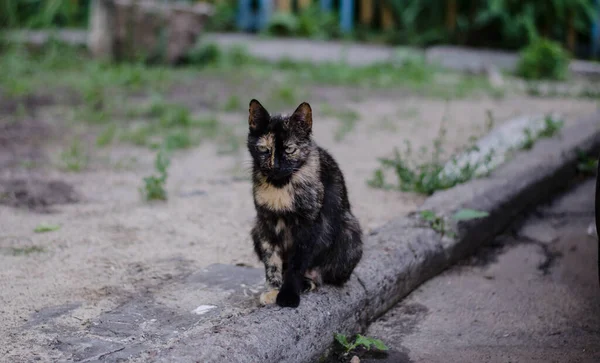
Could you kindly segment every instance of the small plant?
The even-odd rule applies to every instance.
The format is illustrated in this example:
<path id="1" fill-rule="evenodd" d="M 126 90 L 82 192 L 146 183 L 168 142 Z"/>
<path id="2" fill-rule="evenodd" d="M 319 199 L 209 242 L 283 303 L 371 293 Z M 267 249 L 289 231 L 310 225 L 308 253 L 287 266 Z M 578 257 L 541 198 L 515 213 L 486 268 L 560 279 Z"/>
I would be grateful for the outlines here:
<path id="1" fill-rule="evenodd" d="M 449 230 L 445 220 L 443 216 L 437 216 L 434 211 L 429 210 L 425 210 L 420 212 L 420 218 L 426 221 L 431 229 L 439 233 L 443 236 L 448 235 L 446 236 L 453 237 L 455 235 L 453 231 Z"/>
<path id="2" fill-rule="evenodd" d="M 206 31 L 219 32 L 232 31 L 236 30 L 236 26 L 235 22 L 237 9 L 235 5 L 233 5 L 231 1 L 220 1 L 215 3 L 214 12 L 208 19 L 206 25 Z"/>
<path id="3" fill-rule="evenodd" d="M 349 133 L 354 129 L 356 124 L 359 119 L 359 115 L 354 111 L 349 110 L 341 112 L 337 115 L 339 121 L 339 125 L 335 132 L 334 137 L 336 141 L 342 141 L 346 136 Z"/>
<path id="4" fill-rule="evenodd" d="M 367 350 L 370 350 L 372 345 L 378 350 L 385 351 L 389 349 L 381 340 L 369 337 L 366 337 L 359 334 L 356 337 L 353 342 L 349 342 L 347 336 L 343 334 L 337 333 L 335 335 L 335 339 L 344 349 L 346 354 L 359 347 L 363 347 Z"/>
<path id="5" fill-rule="evenodd" d="M 597 173 L 598 163 L 598 159 L 591 157 L 582 151 L 578 151 L 578 159 L 577 170 L 581 173 L 585 175 L 594 175 Z"/>
<path id="6" fill-rule="evenodd" d="M 146 200 L 167 200 L 167 193 L 165 189 L 165 186 L 168 174 L 167 173 L 167 169 L 170 163 L 170 161 L 163 148 L 157 154 L 155 162 L 155 168 L 158 173 L 158 176 L 154 175 L 143 178 L 144 184 L 144 188 L 141 190 Z"/>
<path id="7" fill-rule="evenodd" d="M 523 130 L 524 136 L 525 138 L 521 146 L 522 151 L 523 150 L 530 150 L 533 146 L 535 143 L 536 138 L 535 138 L 531 129 L 527 128 Z"/>
<path id="8" fill-rule="evenodd" d="M 37 233 L 42 233 L 55 231 L 60 229 L 60 225 L 55 224 L 51 224 L 43 223 L 35 227 L 34 232 Z"/>
<path id="9" fill-rule="evenodd" d="M 191 112 L 185 107 L 180 105 L 174 104 L 168 104 L 163 106 L 164 108 L 161 113 L 160 122 L 161 127 L 165 128 L 176 127 L 186 127 L 191 125 L 192 121 Z"/>
<path id="10" fill-rule="evenodd" d="M 242 103 L 240 99 L 237 95 L 231 95 L 223 107 L 224 111 L 230 111 L 228 112 L 240 110 L 242 107 Z"/>
<path id="11" fill-rule="evenodd" d="M 116 124 L 113 123 L 105 127 L 103 131 L 97 136 L 96 141 L 96 145 L 99 147 L 103 147 L 111 144 L 113 141 L 116 134 L 117 128 Z"/>
<path id="12" fill-rule="evenodd" d="M 544 120 L 544 124 L 543 128 L 536 132 L 532 131 L 531 129 L 527 128 L 523 130 L 524 134 L 524 140 L 521 146 L 521 150 L 530 150 L 534 145 L 537 140 L 541 138 L 549 138 L 554 136 L 561 130 L 564 125 L 564 121 L 554 119 L 551 115 L 547 115 Z"/>
<path id="13" fill-rule="evenodd" d="M 62 162 L 65 169 L 70 171 L 77 172 L 81 171 L 87 167 L 88 157 L 79 139 L 75 138 L 71 143 L 67 149 L 62 152 L 60 156 Z"/>
<path id="14" fill-rule="evenodd" d="M 374 171 L 373 178 L 367 182 L 371 187 L 389 189 L 395 188 L 404 191 L 416 192 L 421 194 L 430 195 L 439 190 L 444 190 L 463 183 L 476 177 L 477 170 L 482 166 L 490 162 L 493 155 L 491 152 L 481 161 L 458 166 L 458 161 L 455 155 L 449 160 L 448 164 L 457 166 L 457 170 L 455 174 L 449 175 L 444 173 L 445 165 L 441 160 L 442 145 L 444 132 L 443 130 L 440 135 L 434 142 L 434 150 L 431 155 L 431 160 L 415 164 L 408 161 L 412 153 L 409 142 L 403 156 L 396 148 L 394 151 L 394 157 L 390 159 L 386 158 L 381 158 L 380 160 L 382 167 Z M 386 184 L 384 172 L 385 169 L 392 169 L 398 179 L 398 185 Z M 424 149 L 424 153 L 428 151 Z"/>
<path id="15" fill-rule="evenodd" d="M 525 79 L 536 80 L 544 79 L 557 80 L 564 80 L 567 76 L 570 57 L 567 51 L 564 50 L 560 44 L 550 40 L 541 38 L 537 38 L 521 52 L 519 62 L 517 66 L 517 74 Z"/>
<path id="16" fill-rule="evenodd" d="M 267 32 L 272 35 L 283 36 L 291 36 L 297 34 L 300 26 L 298 17 L 294 14 L 290 12 L 277 12 L 271 16 L 269 23 L 267 26 Z"/>
<path id="17" fill-rule="evenodd" d="M 207 43 L 202 41 L 198 43 L 188 52 L 187 57 L 189 61 L 194 64 L 202 65 L 211 64 L 217 63 L 222 56 L 221 51 L 217 44 L 213 43 Z"/>
<path id="18" fill-rule="evenodd" d="M 551 115 L 547 115 L 544 120 L 544 127 L 540 132 L 538 135 L 541 137 L 549 138 L 554 136 L 561 130 L 564 125 L 564 121 L 559 119 L 560 120 L 555 120 Z"/>
<path id="19" fill-rule="evenodd" d="M 192 146 L 194 142 L 190 133 L 186 130 L 174 130 L 167 135 L 164 140 L 164 145 L 166 149 L 170 151 L 177 149 L 186 149 Z"/>
<path id="20" fill-rule="evenodd" d="M 14 256 L 25 256 L 34 253 L 40 253 L 45 251 L 44 247 L 38 246 L 30 246 L 26 247 L 10 247 L 10 254 Z"/>

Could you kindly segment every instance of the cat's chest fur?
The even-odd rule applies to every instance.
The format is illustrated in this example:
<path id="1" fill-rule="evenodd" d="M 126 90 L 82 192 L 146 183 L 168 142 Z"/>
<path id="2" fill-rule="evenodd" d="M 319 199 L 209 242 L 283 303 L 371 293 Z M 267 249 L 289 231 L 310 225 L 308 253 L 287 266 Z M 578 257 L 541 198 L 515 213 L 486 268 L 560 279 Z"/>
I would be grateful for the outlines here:
<path id="1" fill-rule="evenodd" d="M 319 179 L 320 168 L 318 152 L 309 157 L 307 161 L 292 177 L 290 182 L 280 187 L 275 186 L 267 182 L 266 178 L 260 174 L 255 176 L 253 190 L 254 198 L 256 205 L 266 209 L 271 212 L 276 213 L 287 213 L 302 212 L 307 217 L 318 211 L 322 203 L 324 192 L 324 186 Z"/>
<path id="2" fill-rule="evenodd" d="M 255 185 L 254 196 L 256 204 L 274 212 L 290 212 L 294 211 L 294 202 L 296 198 L 296 191 L 291 182 L 290 183 L 280 188 L 274 186 L 264 181 L 258 183 Z"/>

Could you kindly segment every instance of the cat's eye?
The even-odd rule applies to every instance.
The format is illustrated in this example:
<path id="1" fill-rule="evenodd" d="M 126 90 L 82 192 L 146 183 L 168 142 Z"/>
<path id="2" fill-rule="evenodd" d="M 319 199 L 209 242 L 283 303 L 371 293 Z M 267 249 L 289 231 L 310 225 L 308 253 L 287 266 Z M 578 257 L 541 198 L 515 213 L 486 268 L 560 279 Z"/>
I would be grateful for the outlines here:
<path id="1" fill-rule="evenodd" d="M 297 149 L 294 147 L 289 147 L 285 149 L 285 152 L 288 154 L 293 154 Z"/>
<path id="2" fill-rule="evenodd" d="M 262 153 L 265 153 L 269 151 L 268 147 L 260 145 L 261 146 L 257 146 L 258 151 Z"/>

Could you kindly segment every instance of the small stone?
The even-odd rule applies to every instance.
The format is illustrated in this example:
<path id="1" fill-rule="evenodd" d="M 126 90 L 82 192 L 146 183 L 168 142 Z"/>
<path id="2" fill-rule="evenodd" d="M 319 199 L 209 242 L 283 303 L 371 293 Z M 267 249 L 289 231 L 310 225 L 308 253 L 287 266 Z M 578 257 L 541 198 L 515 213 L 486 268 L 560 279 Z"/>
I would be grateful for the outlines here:
<path id="1" fill-rule="evenodd" d="M 546 244 L 552 243 L 558 239 L 557 233 L 555 229 L 551 224 L 543 221 L 536 221 L 529 223 L 527 223 L 520 233 L 523 236 L 532 240 Z"/>
<path id="2" fill-rule="evenodd" d="M 354 355 L 350 361 L 350 363 L 360 363 L 360 359 L 359 357 L 355 355 L 355 357 Z"/>

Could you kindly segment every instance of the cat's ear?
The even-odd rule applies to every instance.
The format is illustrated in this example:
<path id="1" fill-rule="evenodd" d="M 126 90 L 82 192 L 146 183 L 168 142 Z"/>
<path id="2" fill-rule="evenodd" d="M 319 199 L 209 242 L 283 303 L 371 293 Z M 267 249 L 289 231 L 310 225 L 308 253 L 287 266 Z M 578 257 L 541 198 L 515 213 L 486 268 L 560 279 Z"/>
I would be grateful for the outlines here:
<path id="1" fill-rule="evenodd" d="M 303 102 L 303 103 L 299 105 L 290 118 L 299 124 L 302 128 L 308 132 L 310 132 L 312 128 L 312 111 L 310 106 L 307 102 Z"/>
<path id="2" fill-rule="evenodd" d="M 249 112 L 248 121 L 250 130 L 254 131 L 261 128 L 265 127 L 269 123 L 270 116 L 268 112 L 256 99 L 251 99 L 249 106 Z"/>

